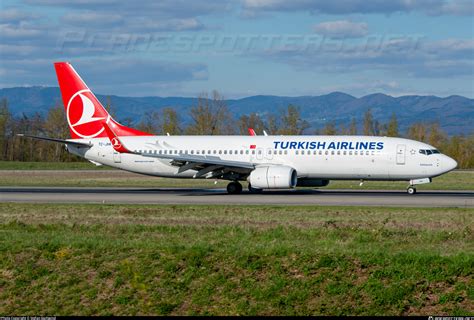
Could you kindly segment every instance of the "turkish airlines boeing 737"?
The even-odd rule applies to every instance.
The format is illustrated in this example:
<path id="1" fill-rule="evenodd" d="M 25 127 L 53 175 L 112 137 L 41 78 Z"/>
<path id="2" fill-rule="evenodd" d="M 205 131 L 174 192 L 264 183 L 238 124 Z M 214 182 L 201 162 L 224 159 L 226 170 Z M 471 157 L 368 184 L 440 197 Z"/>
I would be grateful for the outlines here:
<path id="1" fill-rule="evenodd" d="M 250 192 L 259 192 L 264 189 L 289 189 L 297 186 L 320 187 L 327 186 L 330 180 L 372 180 L 409 181 L 408 194 L 416 193 L 415 185 L 431 182 L 432 178 L 453 170 L 457 165 L 456 161 L 440 152 L 432 146 L 421 142 L 399 138 L 367 136 L 157 136 L 124 126 L 113 119 L 70 64 L 66 62 L 57 62 L 55 66 L 71 136 L 68 140 L 24 135 L 33 138 L 64 143 L 68 151 L 93 162 L 132 172 L 159 177 L 220 179 L 229 180 L 227 191 L 232 194 L 241 193 L 242 187 L 239 181 L 247 181 Z"/>

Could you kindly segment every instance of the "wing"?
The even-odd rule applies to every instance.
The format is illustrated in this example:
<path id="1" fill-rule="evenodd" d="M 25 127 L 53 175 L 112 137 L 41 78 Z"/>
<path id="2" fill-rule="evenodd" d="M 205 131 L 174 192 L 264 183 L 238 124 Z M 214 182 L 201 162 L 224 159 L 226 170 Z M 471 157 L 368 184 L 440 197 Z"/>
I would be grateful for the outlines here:
<path id="1" fill-rule="evenodd" d="M 179 167 L 177 174 L 190 170 L 197 170 L 193 177 L 198 178 L 204 176 L 208 178 L 240 179 L 247 176 L 256 167 L 251 162 L 246 162 L 223 160 L 218 157 L 213 156 L 181 154 L 168 155 L 166 154 L 159 154 L 156 150 L 152 150 L 154 146 L 152 145 L 149 152 L 141 152 L 133 151 L 125 146 L 119 138 L 106 123 L 102 123 L 115 151 L 122 153 L 128 153 L 140 155 L 146 157 L 171 160 L 170 164 Z"/>
<path id="2" fill-rule="evenodd" d="M 172 160 L 170 164 L 179 167 L 178 172 L 179 174 L 188 170 L 195 170 L 198 172 L 192 177 L 197 178 L 204 176 L 207 178 L 219 178 L 231 175 L 242 176 L 248 175 L 255 167 L 255 165 L 249 162 L 232 161 L 228 160 L 223 160 L 218 157 L 210 156 L 202 156 L 185 154 L 165 155 L 152 152 L 137 153 L 142 156 L 155 158 Z"/>

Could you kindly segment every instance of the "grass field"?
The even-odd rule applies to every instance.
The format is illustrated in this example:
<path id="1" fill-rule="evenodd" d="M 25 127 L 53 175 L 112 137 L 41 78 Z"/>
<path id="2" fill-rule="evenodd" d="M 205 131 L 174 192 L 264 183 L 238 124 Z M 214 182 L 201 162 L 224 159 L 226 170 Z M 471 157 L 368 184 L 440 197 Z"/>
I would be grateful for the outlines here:
<path id="1" fill-rule="evenodd" d="M 51 169 L 64 169 L 68 168 L 64 163 L 56 167 L 52 164 L 41 166 L 34 163 L 29 163 L 21 170 L 17 170 L 24 167 L 17 163 L 8 167 L 5 163 L 0 163 L 0 168 L 5 169 L 0 171 L 0 186 L 55 186 L 98 187 L 181 187 L 204 188 L 225 188 L 227 182 L 223 180 L 214 185 L 214 180 L 196 179 L 171 179 L 152 177 L 140 175 L 118 170 L 111 170 L 89 169 L 96 166 L 85 163 L 74 163 L 73 167 L 68 170 L 55 171 Z M 446 190 L 474 190 L 474 170 L 464 171 L 458 170 L 433 179 L 433 183 L 417 186 L 418 190 L 431 190 L 435 189 Z M 332 181 L 327 188 L 332 189 L 378 189 L 405 190 L 408 184 L 407 182 L 388 182 L 370 181 L 364 182 L 363 187 L 359 186 L 359 181 Z"/>
<path id="2" fill-rule="evenodd" d="M 0 209 L 0 314 L 106 315 L 110 314 L 215 315 L 413 315 L 474 315 L 474 310 L 474 239 L 472 231 L 474 213 L 472 209 L 445 209 L 237 206 L 172 206 L 3 204 Z"/>
<path id="3" fill-rule="evenodd" d="M 114 170 L 113 168 L 105 166 L 97 166 L 87 161 L 75 162 L 34 162 L 12 161 L 0 161 L 0 170 Z"/>

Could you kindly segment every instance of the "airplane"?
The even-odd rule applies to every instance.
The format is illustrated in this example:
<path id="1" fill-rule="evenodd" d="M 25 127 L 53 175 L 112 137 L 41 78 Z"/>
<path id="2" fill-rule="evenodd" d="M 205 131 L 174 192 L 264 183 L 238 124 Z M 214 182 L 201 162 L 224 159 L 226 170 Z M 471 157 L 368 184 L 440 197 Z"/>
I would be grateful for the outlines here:
<path id="1" fill-rule="evenodd" d="M 458 163 L 429 144 L 403 138 L 371 136 L 267 136 L 168 136 L 154 135 L 122 125 L 113 119 L 69 62 L 56 62 L 55 68 L 71 136 L 68 140 L 28 135 L 22 136 L 65 144 L 69 152 L 97 164 L 146 175 L 171 178 L 208 179 L 228 180 L 227 191 L 230 195 L 242 193 L 242 180 L 247 182 L 250 193 L 259 193 L 267 189 L 291 189 L 299 186 L 310 187 L 325 187 L 332 180 L 359 180 L 408 181 L 407 194 L 415 194 L 417 185 L 431 182 L 433 178 L 455 169 Z"/>

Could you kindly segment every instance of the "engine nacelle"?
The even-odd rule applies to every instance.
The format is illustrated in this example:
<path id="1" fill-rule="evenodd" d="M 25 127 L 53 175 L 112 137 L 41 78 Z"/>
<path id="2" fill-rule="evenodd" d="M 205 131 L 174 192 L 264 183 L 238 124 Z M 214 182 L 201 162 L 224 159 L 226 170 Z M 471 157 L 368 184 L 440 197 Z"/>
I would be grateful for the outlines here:
<path id="1" fill-rule="evenodd" d="M 326 179 L 314 179 L 311 178 L 307 179 L 298 179 L 297 184 L 297 186 L 308 187 L 324 187 L 328 185 L 330 181 Z"/>
<path id="2" fill-rule="evenodd" d="M 296 170 L 290 167 L 286 166 L 274 165 L 269 166 L 261 166 L 254 169 L 251 173 L 249 177 L 249 182 L 253 188 L 262 189 L 283 189 L 292 188 L 296 187 L 297 183 L 297 174 Z"/>

